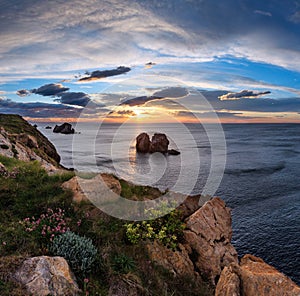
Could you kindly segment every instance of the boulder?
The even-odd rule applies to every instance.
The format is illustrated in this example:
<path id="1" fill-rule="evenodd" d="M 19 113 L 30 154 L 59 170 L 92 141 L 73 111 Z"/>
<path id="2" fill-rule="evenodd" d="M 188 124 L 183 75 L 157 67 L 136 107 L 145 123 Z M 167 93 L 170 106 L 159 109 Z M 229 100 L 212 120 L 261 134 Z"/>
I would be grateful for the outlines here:
<path id="1" fill-rule="evenodd" d="M 100 174 L 92 178 L 86 179 L 76 176 L 65 182 L 62 184 L 62 188 L 71 190 L 73 193 L 73 201 L 77 203 L 91 199 L 91 201 L 96 201 L 99 194 L 103 199 L 105 198 L 108 200 L 115 199 L 115 196 L 108 193 L 112 192 L 118 196 L 120 196 L 121 192 L 121 185 L 119 181 L 113 176 L 109 174 Z"/>
<path id="2" fill-rule="evenodd" d="M 262 259 L 252 255 L 245 255 L 241 260 L 240 265 L 233 263 L 227 268 L 223 269 L 220 279 L 216 288 L 216 296 L 225 296 L 229 295 L 258 296 L 256 295 L 265 296 L 300 296 L 300 287 L 296 285 L 293 281 L 278 271 L 273 267 L 264 262 Z M 238 289 L 237 282 L 240 282 L 240 288 Z M 230 294 L 230 291 L 236 294 Z"/>
<path id="3" fill-rule="evenodd" d="M 136 148 L 137 152 L 145 153 L 149 153 L 150 151 L 150 144 L 151 144 L 149 136 L 147 133 L 142 133 L 138 135 L 136 139 Z"/>
<path id="4" fill-rule="evenodd" d="M 154 262 L 162 266 L 166 269 L 173 273 L 174 275 L 194 277 L 196 274 L 193 263 L 189 257 L 189 254 L 185 246 L 179 243 L 179 250 L 174 251 L 166 247 L 155 241 L 155 242 L 146 244 L 146 247 L 150 258 Z"/>
<path id="5" fill-rule="evenodd" d="M 59 126 L 60 125 L 56 125 L 53 130 L 54 133 L 71 134 L 74 134 L 75 132 L 75 130 L 73 129 L 71 124 L 69 123 L 63 123 L 63 124 Z"/>
<path id="6" fill-rule="evenodd" d="M 29 294 L 35 296 L 45 296 L 50 295 L 54 296 L 79 295 L 80 291 L 76 282 L 75 278 L 70 269 L 65 259 L 61 257 L 55 257 L 41 256 L 39 257 L 35 257 L 25 260 L 21 266 L 16 272 L 14 276 L 15 280 L 25 286 Z"/>
<path id="7" fill-rule="evenodd" d="M 167 153 L 168 151 L 169 140 L 168 140 L 166 135 L 161 133 L 155 133 L 152 137 L 150 147 L 150 153 L 160 152 L 163 153 Z"/>
<path id="8" fill-rule="evenodd" d="M 186 219 L 186 228 L 184 231 L 185 242 L 191 247 L 195 266 L 205 278 L 209 279 L 213 285 L 216 285 L 223 268 L 233 262 L 238 264 L 238 256 L 236 251 L 231 242 L 232 235 L 231 218 L 230 210 L 220 198 L 216 197 L 206 203 L 193 214 Z"/>
<path id="9" fill-rule="evenodd" d="M 224 267 L 224 269 L 223 269 L 215 291 L 215 296 L 240 296 L 240 279 L 238 275 L 232 270 L 232 266 L 228 266 L 230 267 Z"/>

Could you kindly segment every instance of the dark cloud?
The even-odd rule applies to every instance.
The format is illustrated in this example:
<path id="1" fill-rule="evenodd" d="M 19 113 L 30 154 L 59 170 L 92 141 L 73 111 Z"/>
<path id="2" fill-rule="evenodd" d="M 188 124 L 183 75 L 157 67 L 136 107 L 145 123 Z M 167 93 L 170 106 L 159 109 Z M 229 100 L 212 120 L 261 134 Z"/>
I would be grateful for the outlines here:
<path id="1" fill-rule="evenodd" d="M 121 105 L 127 105 L 132 107 L 135 106 L 143 105 L 148 102 L 156 100 L 164 99 L 163 97 L 153 96 L 140 96 L 142 97 L 138 97 L 126 100 L 121 103 Z"/>
<path id="2" fill-rule="evenodd" d="M 69 90 L 69 88 L 65 87 L 61 84 L 57 84 L 51 83 L 53 84 L 48 84 L 40 87 L 37 89 L 32 89 L 31 92 L 37 94 L 44 96 L 54 96 L 58 94 Z"/>
<path id="3" fill-rule="evenodd" d="M 239 92 L 230 92 L 224 95 L 220 96 L 219 97 L 219 98 L 221 101 L 226 100 L 237 100 L 245 98 L 257 98 L 267 94 L 269 94 L 272 92 L 268 91 L 260 92 L 249 90 L 243 90 Z"/>
<path id="4" fill-rule="evenodd" d="M 124 74 L 130 71 L 131 69 L 128 67 L 121 66 L 117 68 L 111 70 L 107 70 L 99 71 L 101 70 L 93 71 L 89 76 L 79 79 L 79 81 L 88 81 L 100 79 L 108 77 L 113 76 Z"/>
<path id="5" fill-rule="evenodd" d="M 31 92 L 25 89 L 21 89 L 23 90 L 19 90 L 15 93 L 19 96 L 22 97 L 28 96 L 32 93 Z"/>
<path id="6" fill-rule="evenodd" d="M 91 101 L 91 100 L 88 94 L 81 92 L 63 92 L 56 95 L 60 98 L 54 100 L 63 103 L 61 104 L 75 105 L 84 107 L 88 105 Z"/>
<path id="7" fill-rule="evenodd" d="M 121 118 L 125 117 L 126 118 L 131 116 L 135 116 L 137 114 L 134 111 L 130 110 L 119 110 L 115 111 L 116 110 L 109 112 L 108 116 L 106 117 L 113 118 Z"/>
<path id="8" fill-rule="evenodd" d="M 182 98 L 188 95 L 189 91 L 185 88 L 179 87 L 168 87 L 161 90 L 157 91 L 151 96 L 144 96 L 128 99 L 122 102 L 121 105 L 136 106 L 143 105 L 147 103 L 148 102 L 161 100 L 167 98 Z"/>
<path id="9" fill-rule="evenodd" d="M 186 88 L 180 87 L 169 87 L 162 90 L 158 91 L 153 94 L 155 96 L 161 97 L 176 98 L 181 98 L 186 96 L 190 93 L 189 92 Z"/>

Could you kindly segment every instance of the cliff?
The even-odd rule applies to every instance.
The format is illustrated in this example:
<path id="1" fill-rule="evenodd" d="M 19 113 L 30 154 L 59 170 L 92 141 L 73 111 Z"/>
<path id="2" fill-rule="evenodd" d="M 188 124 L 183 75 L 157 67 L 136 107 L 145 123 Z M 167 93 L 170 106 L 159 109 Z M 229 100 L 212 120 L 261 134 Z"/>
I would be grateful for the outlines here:
<path id="1" fill-rule="evenodd" d="M 30 161 L 35 160 L 39 161 L 48 172 L 53 172 L 60 168 L 59 161 L 60 163 L 60 157 L 52 143 L 41 133 L 19 115 L 0 114 L 0 154 L 7 157 L 14 158 L 25 161 Z"/>

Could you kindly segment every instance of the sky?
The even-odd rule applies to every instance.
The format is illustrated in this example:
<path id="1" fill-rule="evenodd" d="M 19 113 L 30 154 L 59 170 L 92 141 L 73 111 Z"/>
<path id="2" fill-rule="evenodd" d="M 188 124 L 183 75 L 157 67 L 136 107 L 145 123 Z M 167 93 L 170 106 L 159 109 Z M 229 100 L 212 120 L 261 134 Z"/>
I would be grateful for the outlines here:
<path id="1" fill-rule="evenodd" d="M 170 122 L 174 121 L 193 122 L 201 121 L 212 122 L 219 120 L 224 123 L 287 122 L 300 123 L 300 0 L 171 0 L 54 0 L 50 1 L 30 0 L 0 0 L 0 113 L 10 113 L 19 114 L 32 121 L 96 121 L 123 122 L 129 120 L 135 122 Z"/>

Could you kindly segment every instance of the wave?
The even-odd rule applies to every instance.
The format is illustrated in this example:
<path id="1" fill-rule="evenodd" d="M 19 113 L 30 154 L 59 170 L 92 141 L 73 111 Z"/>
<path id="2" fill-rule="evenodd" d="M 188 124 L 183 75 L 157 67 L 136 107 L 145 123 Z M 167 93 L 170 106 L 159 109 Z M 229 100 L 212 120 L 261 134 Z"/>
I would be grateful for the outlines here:
<path id="1" fill-rule="evenodd" d="M 237 176 L 247 174 L 272 174 L 279 171 L 283 170 L 285 167 L 285 162 L 281 162 L 276 165 L 267 167 L 261 167 L 242 169 L 227 169 L 225 170 L 225 174 L 231 175 L 235 175 Z"/>

